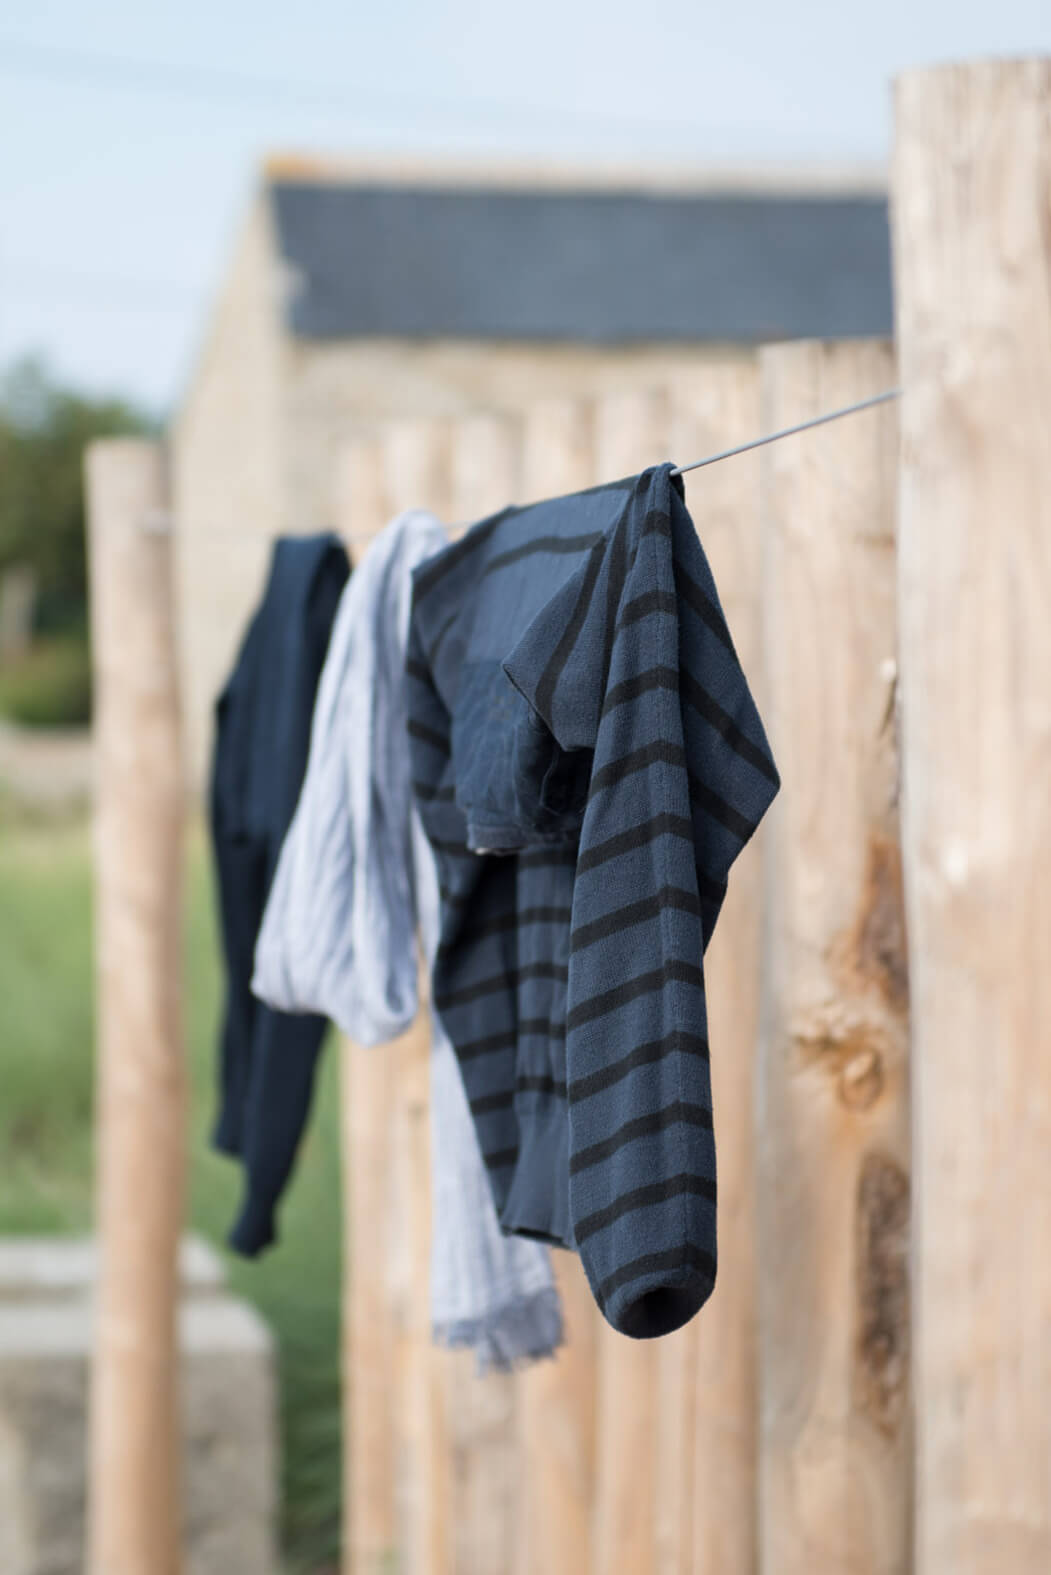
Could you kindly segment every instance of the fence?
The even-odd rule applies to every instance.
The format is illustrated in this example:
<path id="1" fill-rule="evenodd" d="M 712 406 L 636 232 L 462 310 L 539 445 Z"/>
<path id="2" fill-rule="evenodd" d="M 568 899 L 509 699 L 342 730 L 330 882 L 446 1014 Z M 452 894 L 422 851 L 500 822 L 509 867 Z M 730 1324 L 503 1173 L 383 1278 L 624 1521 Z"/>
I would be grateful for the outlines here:
<path id="1" fill-rule="evenodd" d="M 594 405 L 554 401 L 512 418 L 394 426 L 347 449 L 337 496 L 354 547 L 410 503 L 465 522 L 509 500 L 579 488 L 673 455 L 681 462 L 902 382 L 901 407 L 885 406 L 690 476 L 687 492 L 782 771 L 783 791 L 760 835 L 738 863 L 707 967 L 720 1183 L 720 1285 L 690 1327 L 656 1344 L 629 1342 L 601 1323 L 573 1256 L 558 1255 L 570 1339 L 558 1360 L 513 1376 L 473 1377 L 469 1356 L 433 1350 L 428 1336 L 427 1020 L 384 1051 L 343 1046 L 348 1253 L 344 1347 L 347 1435 L 345 1568 L 348 1574 L 577 1575 L 1043 1574 L 1051 1565 L 1051 412 L 1051 66 L 1024 61 L 915 72 L 899 83 L 893 189 L 898 347 L 866 343 L 780 345 Z M 90 467 L 96 654 L 101 702 L 100 855 L 103 1309 L 96 1368 L 92 1541 L 94 1575 L 145 1575 L 179 1568 L 171 1448 L 170 1330 L 180 1096 L 172 960 L 177 746 L 166 541 L 137 527 L 164 496 L 152 449 L 124 444 L 97 452 Z M 167 1154 L 162 1187 L 142 1183 L 155 1154 Z M 134 1232 L 118 1202 L 133 1189 L 140 1209 Z"/>

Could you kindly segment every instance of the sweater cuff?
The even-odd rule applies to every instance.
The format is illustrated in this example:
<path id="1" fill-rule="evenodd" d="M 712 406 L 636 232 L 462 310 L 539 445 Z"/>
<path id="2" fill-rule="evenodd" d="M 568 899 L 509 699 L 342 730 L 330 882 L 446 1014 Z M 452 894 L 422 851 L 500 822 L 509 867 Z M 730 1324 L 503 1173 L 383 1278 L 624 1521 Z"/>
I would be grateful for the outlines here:
<path id="1" fill-rule="evenodd" d="M 232 1250 L 246 1257 L 253 1258 L 276 1241 L 276 1232 L 273 1200 L 248 1188 L 241 1210 L 228 1236 L 228 1244 Z"/>

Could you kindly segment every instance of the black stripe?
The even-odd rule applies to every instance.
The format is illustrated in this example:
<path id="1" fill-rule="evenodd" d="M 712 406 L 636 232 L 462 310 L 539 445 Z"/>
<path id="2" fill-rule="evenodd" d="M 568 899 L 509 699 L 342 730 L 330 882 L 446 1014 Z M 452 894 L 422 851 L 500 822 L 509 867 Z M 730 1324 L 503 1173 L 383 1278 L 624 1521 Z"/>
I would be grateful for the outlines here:
<path id="1" fill-rule="evenodd" d="M 476 895 L 473 889 L 460 892 L 456 892 L 442 883 L 439 887 L 439 893 L 442 904 L 453 906 L 464 906 L 476 900 Z"/>
<path id="2" fill-rule="evenodd" d="M 415 720 L 409 720 L 408 725 L 408 731 L 410 735 L 427 744 L 444 755 L 448 756 L 450 752 L 448 739 L 438 732 Z"/>
<path id="3" fill-rule="evenodd" d="M 407 658 L 405 670 L 406 675 L 427 684 L 429 688 L 433 689 L 432 675 L 429 667 L 415 658 Z"/>
<path id="4" fill-rule="evenodd" d="M 483 1115 L 499 1109 L 511 1106 L 517 1094 L 533 1092 L 545 1093 L 558 1097 L 566 1097 L 566 1084 L 548 1074 L 538 1074 L 530 1076 L 523 1075 L 516 1078 L 513 1090 L 509 1088 L 485 1095 L 475 1097 L 470 1100 L 470 1108 L 473 1115 Z"/>
<path id="5" fill-rule="evenodd" d="M 452 785 L 445 787 L 433 786 L 423 782 L 414 780 L 411 786 L 416 797 L 425 802 L 454 802 L 455 789 Z"/>
<path id="6" fill-rule="evenodd" d="M 557 1097 L 565 1098 L 567 1093 L 566 1083 L 548 1074 L 536 1074 L 534 1075 L 521 1075 L 516 1078 L 515 1090 L 519 1093 L 528 1092 L 538 1092 L 547 1093 Z"/>
<path id="7" fill-rule="evenodd" d="M 456 1054 L 461 1061 L 473 1059 L 499 1050 L 515 1048 L 519 1030 L 512 1028 L 471 1041 L 456 1045 Z"/>
<path id="8" fill-rule="evenodd" d="M 713 1116 L 707 1107 L 681 1101 L 674 1101 L 656 1112 L 634 1118 L 623 1125 L 609 1137 L 575 1153 L 570 1160 L 570 1175 L 575 1175 L 588 1168 L 609 1158 L 622 1147 L 642 1137 L 656 1135 L 677 1124 L 682 1123 L 711 1130 Z"/>
<path id="9" fill-rule="evenodd" d="M 674 886 L 666 885 L 650 896 L 614 910 L 593 921 L 579 926 L 570 933 L 570 952 L 574 953 L 636 924 L 657 918 L 664 909 L 674 909 L 700 917 L 700 903 L 697 894 Z"/>
<path id="10" fill-rule="evenodd" d="M 442 550 L 435 561 L 418 569 L 413 575 L 414 603 L 418 607 L 436 584 L 488 540 L 501 523 L 514 511 L 506 509 L 481 524 L 475 526 L 461 540 Z"/>
<path id="11" fill-rule="evenodd" d="M 685 752 L 680 745 L 669 740 L 656 740 L 606 764 L 592 774 L 589 786 L 589 801 L 592 795 L 618 783 L 623 778 L 656 763 L 680 767 L 685 771 L 687 767 Z"/>
<path id="12" fill-rule="evenodd" d="M 543 536 L 534 538 L 495 556 L 486 564 L 482 572 L 483 577 L 524 558 L 546 552 L 562 555 L 580 552 L 593 547 L 602 540 L 601 533 L 593 532 L 576 537 Z"/>
<path id="13" fill-rule="evenodd" d="M 674 593 L 658 590 L 652 590 L 643 593 L 626 604 L 617 622 L 617 632 L 656 611 L 672 614 L 678 613 L 678 604 Z"/>
<path id="14" fill-rule="evenodd" d="M 719 822 L 743 843 L 747 842 L 755 829 L 755 824 L 732 806 L 718 794 L 701 783 L 697 777 L 690 773 L 689 778 L 689 789 L 691 800 L 709 815 Z"/>
<path id="15" fill-rule="evenodd" d="M 620 705 L 639 699 L 644 694 L 660 689 L 677 692 L 679 683 L 679 669 L 670 667 L 658 666 L 624 680 L 608 690 L 602 708 L 602 718 Z"/>
<path id="16" fill-rule="evenodd" d="M 569 621 L 554 649 L 537 684 L 535 706 L 542 719 L 550 725 L 553 698 L 558 679 L 578 639 L 587 615 L 602 560 L 601 546 L 602 538 L 598 537 L 592 547 L 578 597 Z"/>
<path id="17" fill-rule="evenodd" d="M 600 1302 L 607 1300 L 613 1293 L 634 1280 L 660 1273 L 673 1273 L 686 1269 L 699 1271 L 712 1283 L 716 1277 L 716 1263 L 714 1257 L 703 1249 L 692 1244 L 688 1244 L 663 1251 L 646 1254 L 622 1265 L 598 1285 L 596 1294 Z"/>
<path id="18" fill-rule="evenodd" d="M 571 1030 L 608 1013 L 643 995 L 654 992 L 673 982 L 692 984 L 703 991 L 704 987 L 703 970 L 696 964 L 677 959 L 667 959 L 661 967 L 630 979 L 607 991 L 595 995 L 577 1005 L 567 1014 L 567 1029 Z"/>
<path id="19" fill-rule="evenodd" d="M 574 1238 L 578 1246 L 590 1236 L 614 1223 L 628 1213 L 687 1195 L 701 1197 L 714 1204 L 716 1200 L 716 1184 L 714 1180 L 690 1174 L 682 1174 L 635 1189 L 619 1197 L 610 1204 L 574 1223 Z"/>
<path id="20" fill-rule="evenodd" d="M 571 908 L 567 906 L 537 906 L 523 908 L 520 912 L 511 911 L 477 922 L 467 921 L 458 935 L 456 945 L 464 938 L 475 940 L 494 934 L 527 927 L 533 924 L 569 922 L 571 915 Z"/>
<path id="21" fill-rule="evenodd" d="M 563 1037 L 563 1027 L 545 1018 L 526 1018 L 519 1020 L 514 1027 L 476 1040 L 456 1044 L 455 1049 L 459 1060 L 468 1060 L 503 1049 L 514 1048 L 520 1038 L 543 1037 L 559 1043 Z"/>
<path id="22" fill-rule="evenodd" d="M 474 1116 L 480 1116 L 501 1108 L 509 1107 L 513 1100 L 513 1091 L 509 1089 L 486 1095 L 474 1097 L 469 1101 L 470 1109 Z"/>
<path id="23" fill-rule="evenodd" d="M 543 978 L 564 982 L 568 976 L 568 965 L 553 962 L 539 961 L 463 987 L 435 996 L 435 1005 L 441 1010 L 475 1000 L 505 988 L 510 989 L 530 980 Z"/>
<path id="24" fill-rule="evenodd" d="M 728 628 L 720 611 L 703 590 L 697 585 L 686 571 L 677 565 L 676 570 L 676 583 L 679 594 L 731 654 L 737 657 Z"/>
<path id="25" fill-rule="evenodd" d="M 569 1085 L 568 1096 L 574 1101 L 586 1098 L 604 1091 L 635 1071 L 645 1066 L 655 1064 L 676 1053 L 691 1054 L 703 1060 L 709 1060 L 709 1046 L 703 1037 L 674 1029 L 668 1035 L 636 1047 L 618 1061 L 604 1066 L 594 1073 L 572 1080 Z"/>
<path id="26" fill-rule="evenodd" d="M 426 653 L 428 662 L 433 671 L 439 650 L 445 638 L 459 617 L 462 609 L 459 604 L 445 619 L 438 630 L 433 641 Z"/>
<path id="27" fill-rule="evenodd" d="M 638 553 L 645 539 L 651 535 L 669 536 L 671 532 L 671 522 L 668 513 L 662 508 L 658 506 L 649 509 L 644 517 L 635 546 L 632 553 L 630 567 L 634 568 Z"/>
<path id="28" fill-rule="evenodd" d="M 478 857 L 462 841 L 429 836 L 428 840 L 433 850 L 449 855 L 474 859 Z"/>
<path id="29" fill-rule="evenodd" d="M 712 696 L 687 671 L 681 673 L 682 696 L 720 735 L 733 751 L 775 785 L 779 785 L 779 778 L 773 763 L 768 754 L 749 739 L 734 720 Z"/>
<path id="30" fill-rule="evenodd" d="M 518 1156 L 518 1151 L 517 1147 L 502 1150 L 484 1154 L 485 1163 L 489 1169 L 499 1169 L 508 1167 L 516 1163 Z"/>
<path id="31" fill-rule="evenodd" d="M 662 835 L 672 835 L 693 842 L 694 836 L 693 823 L 687 817 L 661 812 L 647 821 L 612 836 L 588 849 L 580 855 L 577 864 L 577 875 L 581 875 L 626 852 L 643 847 Z"/>

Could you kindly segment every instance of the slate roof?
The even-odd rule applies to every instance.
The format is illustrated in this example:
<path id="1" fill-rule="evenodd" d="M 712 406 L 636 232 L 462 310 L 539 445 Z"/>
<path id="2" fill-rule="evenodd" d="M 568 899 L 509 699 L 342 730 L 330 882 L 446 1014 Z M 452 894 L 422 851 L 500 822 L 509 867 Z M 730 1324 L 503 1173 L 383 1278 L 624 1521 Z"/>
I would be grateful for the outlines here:
<path id="1" fill-rule="evenodd" d="M 288 330 L 298 339 L 318 341 L 373 337 L 500 339 L 604 344 L 663 341 L 756 342 L 785 338 L 889 335 L 893 329 L 888 203 L 879 193 L 665 192 L 456 186 L 274 178 L 268 184 L 280 252 L 294 282 L 286 307 Z"/>

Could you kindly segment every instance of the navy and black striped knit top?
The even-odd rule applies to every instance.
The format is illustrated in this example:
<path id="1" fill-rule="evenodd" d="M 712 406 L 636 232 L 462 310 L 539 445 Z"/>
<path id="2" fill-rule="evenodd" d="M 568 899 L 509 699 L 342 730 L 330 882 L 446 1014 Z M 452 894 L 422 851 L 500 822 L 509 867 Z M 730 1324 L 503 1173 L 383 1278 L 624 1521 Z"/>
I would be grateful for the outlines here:
<path id="1" fill-rule="evenodd" d="M 723 900 L 729 868 L 777 792 L 778 775 L 677 478 L 666 464 L 627 481 L 493 516 L 416 570 L 409 655 L 411 751 L 420 812 L 438 859 L 442 890 L 441 940 L 433 980 L 434 1001 L 457 1052 L 503 1227 L 578 1248 L 597 1302 L 613 1327 L 639 1338 L 667 1333 L 690 1319 L 711 1293 L 716 1269 L 716 1178 L 702 957 Z"/>

